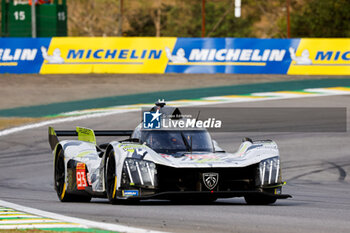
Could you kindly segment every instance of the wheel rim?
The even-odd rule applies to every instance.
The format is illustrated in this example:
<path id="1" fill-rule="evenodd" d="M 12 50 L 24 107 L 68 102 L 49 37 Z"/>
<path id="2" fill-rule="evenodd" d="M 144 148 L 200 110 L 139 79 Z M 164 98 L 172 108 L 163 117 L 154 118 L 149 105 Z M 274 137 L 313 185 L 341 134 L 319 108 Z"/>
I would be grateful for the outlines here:
<path id="1" fill-rule="evenodd" d="M 64 162 L 63 155 L 62 157 L 60 153 L 56 163 L 55 176 L 55 183 L 57 192 L 59 196 L 62 194 L 64 186 L 65 178 L 65 173 Z"/>
<path id="2" fill-rule="evenodd" d="M 113 194 L 114 190 L 115 176 L 116 172 L 115 171 L 115 161 L 114 157 L 112 153 L 111 152 L 107 160 L 107 169 L 106 167 L 107 173 L 107 192 L 110 200 L 111 199 L 112 199 Z"/>

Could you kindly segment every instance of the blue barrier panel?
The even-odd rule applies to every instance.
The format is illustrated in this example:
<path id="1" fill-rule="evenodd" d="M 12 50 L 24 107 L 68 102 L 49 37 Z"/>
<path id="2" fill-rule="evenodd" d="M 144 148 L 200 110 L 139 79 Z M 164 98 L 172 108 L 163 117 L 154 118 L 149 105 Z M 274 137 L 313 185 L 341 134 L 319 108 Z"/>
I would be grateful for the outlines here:
<path id="1" fill-rule="evenodd" d="M 36 39 L 28 38 L 0 38 L 0 73 L 39 73 L 43 60 L 41 53 L 41 47 L 43 46 L 48 47 L 52 38 L 40 38 Z"/>
<path id="2" fill-rule="evenodd" d="M 170 37 L 166 38 L 96 37 L 55 37 L 51 38 L 0 38 L 0 73 L 39 73 L 43 74 L 78 73 L 225 73 L 248 74 L 275 74 L 320 75 L 350 75 L 350 39 L 267 39 L 245 38 L 180 38 Z"/>
<path id="3" fill-rule="evenodd" d="M 202 39 L 182 38 L 178 38 L 177 42 L 171 54 L 168 53 L 169 62 L 165 72 L 168 73 L 174 72 L 179 73 L 229 73 L 252 74 L 286 74 L 291 62 L 291 58 L 288 52 L 289 48 L 297 49 L 300 39 L 260 39 L 210 38 Z"/>

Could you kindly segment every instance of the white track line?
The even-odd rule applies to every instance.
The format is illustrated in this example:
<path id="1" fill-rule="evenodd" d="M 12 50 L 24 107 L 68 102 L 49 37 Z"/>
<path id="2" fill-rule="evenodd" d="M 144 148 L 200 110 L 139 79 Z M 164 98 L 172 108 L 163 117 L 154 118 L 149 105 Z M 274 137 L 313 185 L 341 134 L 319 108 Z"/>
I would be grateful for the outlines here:
<path id="1" fill-rule="evenodd" d="M 139 110 L 130 109 L 132 110 L 117 110 L 105 113 L 101 113 L 88 115 L 78 116 L 63 118 L 54 119 L 37 123 L 11 128 L 0 131 L 0 137 L 30 129 L 37 128 L 44 126 L 48 126 L 47 125 L 73 121 L 86 119 L 93 118 L 103 117 L 111 115 L 124 113 L 126 112 L 137 111 Z"/>
<path id="2" fill-rule="evenodd" d="M 8 211 L 10 210 L 2 211 L 0 209 L 0 218 L 2 214 L 3 215 L 16 214 L 24 214 L 24 213 L 16 211 Z"/>
<path id="3" fill-rule="evenodd" d="M 85 115 L 75 116 L 63 118 L 54 119 L 37 123 L 25 125 L 4 130 L 0 131 L 0 137 L 8 135 L 26 130 L 59 123 L 70 122 L 80 120 L 103 117 L 118 114 L 136 111 L 139 111 L 139 109 L 119 109 L 115 110 L 109 110 L 108 112 L 98 113 L 89 113 Z M 201 102 L 194 101 L 192 102 L 187 102 L 187 106 L 213 105 L 232 103 L 245 102 L 255 102 L 275 100 L 301 98 L 318 97 L 339 95 L 350 94 L 350 92 L 340 91 L 334 90 L 328 91 L 325 87 L 325 89 L 320 88 L 314 90 L 320 91 L 324 91 L 324 94 L 319 93 L 307 95 L 291 96 L 287 94 L 280 94 L 280 97 L 264 98 L 252 98 L 248 100 L 244 98 L 241 102 L 234 98 L 228 98 L 227 100 L 218 102 L 205 102 L 206 99 L 213 99 L 217 98 L 219 99 L 226 96 L 207 97 L 201 98 L 205 101 Z M 176 105 L 176 101 L 171 101 L 167 103 L 170 103 Z M 123 108 L 127 108 L 132 105 L 126 106 L 117 106 Z M 311 92 L 311 91 L 315 89 L 305 89 Z M 252 93 L 252 95 L 257 95 L 260 93 Z"/>
<path id="4" fill-rule="evenodd" d="M 107 230 L 111 231 L 137 233 L 162 233 L 158 231 L 153 231 L 139 228 L 129 227 L 117 224 L 102 223 L 83 219 L 80 218 L 70 217 L 62 215 L 36 209 L 4 201 L 0 200 L 0 205 L 5 207 L 10 208 L 28 213 L 44 217 L 71 223 L 81 224 L 86 226 L 90 228 L 95 228 Z M 48 224 L 47 228 L 51 228 L 55 225 L 51 224 Z M 63 228 L 67 226 L 63 224 L 62 225 L 56 224 Z M 18 225 L 18 228 L 23 227 L 23 225 Z M 42 224 L 41 227 L 42 229 Z M 9 229 L 11 228 L 6 228 Z"/>
<path id="5" fill-rule="evenodd" d="M 15 219 L 16 220 L 1 220 L 0 222 L 0 226 L 1 228 L 1 224 L 13 224 L 11 225 L 17 224 L 21 224 L 25 223 L 29 224 L 36 223 L 60 223 L 60 221 L 52 219 L 23 219 L 19 220 Z"/>

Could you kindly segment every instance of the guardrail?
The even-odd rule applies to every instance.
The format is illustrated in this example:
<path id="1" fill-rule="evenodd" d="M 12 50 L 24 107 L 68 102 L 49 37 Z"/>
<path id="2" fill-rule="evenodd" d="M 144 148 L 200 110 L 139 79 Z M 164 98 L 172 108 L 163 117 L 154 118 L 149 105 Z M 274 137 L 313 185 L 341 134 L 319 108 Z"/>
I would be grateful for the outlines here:
<path id="1" fill-rule="evenodd" d="M 111 37 L 107 38 L 99 37 L 84 38 L 80 37 L 54 37 L 52 38 L 0 38 L 0 73 L 39 73 L 43 74 L 82 73 L 225 73 L 248 74 L 285 74 L 318 75 L 350 75 L 350 39 L 265 39 L 243 38 L 119 38 Z"/>

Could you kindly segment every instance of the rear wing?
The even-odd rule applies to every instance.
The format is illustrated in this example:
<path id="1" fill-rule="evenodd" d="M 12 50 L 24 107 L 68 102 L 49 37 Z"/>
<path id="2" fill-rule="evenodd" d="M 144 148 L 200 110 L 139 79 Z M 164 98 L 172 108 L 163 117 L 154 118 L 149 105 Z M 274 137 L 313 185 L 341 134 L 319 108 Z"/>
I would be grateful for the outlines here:
<path id="1" fill-rule="evenodd" d="M 56 146 L 59 141 L 57 136 L 78 136 L 78 140 L 84 141 L 91 142 L 96 144 L 96 136 L 131 136 L 133 132 L 133 130 L 97 130 L 95 131 L 91 129 L 81 127 L 77 127 L 76 130 L 59 130 L 55 131 L 53 127 L 49 127 L 49 143 L 52 150 L 54 150 Z"/>

